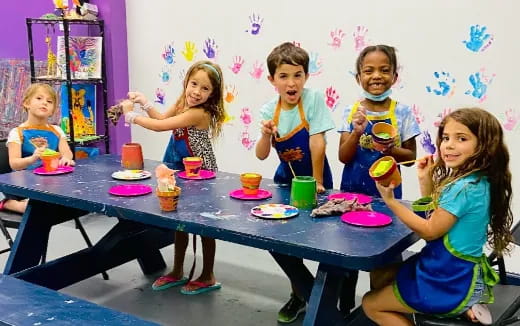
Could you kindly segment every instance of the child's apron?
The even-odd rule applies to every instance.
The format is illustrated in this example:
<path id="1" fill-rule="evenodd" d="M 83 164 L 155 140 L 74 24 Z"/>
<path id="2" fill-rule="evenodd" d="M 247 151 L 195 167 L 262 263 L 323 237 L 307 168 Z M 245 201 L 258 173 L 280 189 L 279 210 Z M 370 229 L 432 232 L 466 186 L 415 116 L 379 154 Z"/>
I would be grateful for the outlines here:
<path id="1" fill-rule="evenodd" d="M 45 146 L 51 150 L 58 151 L 59 147 L 60 135 L 52 126 L 48 125 L 44 126 L 29 126 L 17 127 L 17 131 L 22 142 L 21 150 L 22 158 L 31 156 L 34 152 L 37 147 Z M 38 167 L 42 164 L 41 160 L 37 160 L 36 162 L 27 167 L 28 171 Z"/>

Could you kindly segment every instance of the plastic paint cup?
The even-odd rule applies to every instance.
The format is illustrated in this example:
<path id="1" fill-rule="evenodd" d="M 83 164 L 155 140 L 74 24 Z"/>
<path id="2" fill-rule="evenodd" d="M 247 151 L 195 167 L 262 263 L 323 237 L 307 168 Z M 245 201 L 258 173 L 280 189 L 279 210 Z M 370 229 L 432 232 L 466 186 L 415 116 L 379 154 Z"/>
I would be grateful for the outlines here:
<path id="1" fill-rule="evenodd" d="M 55 153 L 49 154 L 42 154 L 40 158 L 42 162 L 43 168 L 45 172 L 49 172 L 56 171 L 58 168 L 59 164 L 60 154 L 56 152 L 52 151 Z"/>
<path id="2" fill-rule="evenodd" d="M 300 209 L 307 209 L 307 210 L 315 208 L 317 204 L 316 181 L 314 177 L 310 176 L 297 176 L 292 179 L 290 199 L 290 204 Z"/>
<path id="3" fill-rule="evenodd" d="M 181 188 L 177 186 L 175 186 L 174 190 L 170 191 L 160 191 L 156 188 L 156 194 L 159 200 L 159 203 L 162 211 L 176 211 L 179 198 L 179 197 L 181 193 Z"/>
<path id="4" fill-rule="evenodd" d="M 394 183 L 395 187 L 400 186 L 402 179 L 399 170 L 397 167 L 397 163 L 393 157 L 389 156 L 384 156 L 373 163 L 369 170 L 369 174 L 374 181 L 379 182 L 384 186 L 388 186 L 392 182 Z M 388 168 L 380 173 L 376 173 L 381 169 L 380 163 L 387 164 L 388 161 L 390 161 L 388 164 Z"/>
<path id="5" fill-rule="evenodd" d="M 418 215 L 424 218 L 428 217 L 429 216 L 430 212 L 434 210 L 434 205 L 431 197 L 423 197 L 413 202 L 411 206 L 413 211 Z"/>
<path id="6" fill-rule="evenodd" d="M 183 158 L 183 163 L 185 168 L 186 176 L 189 177 L 197 177 L 200 175 L 200 171 L 202 164 L 202 158 L 198 157 L 187 157 Z"/>
<path id="7" fill-rule="evenodd" d="M 122 146 L 121 155 L 121 164 L 124 169 L 133 170 L 144 170 L 144 163 L 141 145 L 137 143 L 127 143 Z"/>
<path id="8" fill-rule="evenodd" d="M 243 193 L 246 195 L 256 195 L 258 194 L 258 190 L 263 176 L 257 173 L 244 173 L 240 175 L 240 179 L 242 186 Z"/>
<path id="9" fill-rule="evenodd" d="M 379 151 L 383 151 L 390 145 L 394 142 L 397 132 L 395 128 L 390 124 L 383 122 L 378 122 L 373 125 L 371 133 L 372 133 L 373 146 L 375 150 Z"/>

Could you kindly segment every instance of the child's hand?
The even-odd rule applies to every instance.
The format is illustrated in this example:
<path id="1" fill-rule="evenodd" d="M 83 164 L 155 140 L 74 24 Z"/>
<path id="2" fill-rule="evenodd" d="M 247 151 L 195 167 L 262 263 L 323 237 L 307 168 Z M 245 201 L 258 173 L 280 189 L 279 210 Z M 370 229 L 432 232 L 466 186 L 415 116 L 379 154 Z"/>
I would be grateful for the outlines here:
<path id="1" fill-rule="evenodd" d="M 128 92 L 127 97 L 128 95 L 128 99 L 134 103 L 137 103 L 141 105 L 145 105 L 148 101 L 144 95 L 140 92 Z"/>
<path id="2" fill-rule="evenodd" d="M 61 157 L 59 161 L 59 166 L 73 166 L 75 165 L 75 161 L 71 159 L 63 157 Z"/>
<path id="3" fill-rule="evenodd" d="M 323 185 L 321 184 L 323 183 L 317 182 L 316 187 L 316 192 L 320 194 L 325 192 L 325 189 Z"/>
<path id="4" fill-rule="evenodd" d="M 352 119 L 353 131 L 357 133 L 358 134 L 363 134 L 365 130 L 368 123 L 368 121 L 366 118 L 366 110 L 365 108 L 360 106 L 357 110 Z"/>
<path id="5" fill-rule="evenodd" d="M 41 156 L 46 149 L 48 147 L 44 146 L 39 146 L 41 147 L 36 147 L 35 151 L 33 152 L 32 156 L 34 159 L 34 161 L 41 158 Z"/>
<path id="6" fill-rule="evenodd" d="M 389 186 L 384 186 L 378 182 L 376 182 L 376 187 L 378 190 L 382 198 L 385 202 L 393 200 L 395 198 L 394 196 L 394 192 L 395 186 L 393 182 L 388 185 Z"/>
<path id="7" fill-rule="evenodd" d="M 422 159 L 417 161 L 417 172 L 419 180 L 427 180 L 425 179 L 431 180 L 432 174 L 432 169 L 434 165 L 434 162 L 433 155 L 428 155 Z"/>
<path id="8" fill-rule="evenodd" d="M 130 100 L 125 100 L 120 103 L 123 109 L 123 113 L 127 113 L 133 111 L 134 107 L 134 102 L 133 102 Z"/>
<path id="9" fill-rule="evenodd" d="M 276 135 L 277 131 L 277 127 L 273 120 L 263 120 L 261 123 L 261 131 L 263 135 L 273 136 Z"/>

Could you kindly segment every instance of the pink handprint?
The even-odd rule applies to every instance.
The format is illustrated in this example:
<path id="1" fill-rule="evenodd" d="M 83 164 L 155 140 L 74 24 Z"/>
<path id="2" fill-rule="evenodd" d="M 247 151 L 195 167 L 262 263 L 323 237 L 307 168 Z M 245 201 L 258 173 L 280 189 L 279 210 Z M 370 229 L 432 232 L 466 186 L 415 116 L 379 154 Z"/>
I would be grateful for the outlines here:
<path id="1" fill-rule="evenodd" d="M 439 127 L 439 126 L 442 121 L 447 115 L 451 113 L 451 108 L 444 108 L 442 112 L 441 113 L 437 115 L 437 120 L 433 122 L 435 127 Z"/>
<path id="2" fill-rule="evenodd" d="M 297 47 L 301 47 L 301 42 L 293 41 L 292 40 L 293 45 L 295 45 Z"/>
<path id="3" fill-rule="evenodd" d="M 517 124 L 520 119 L 520 113 L 519 113 L 514 110 L 510 108 L 505 112 L 506 118 L 505 122 L 503 124 L 503 128 L 509 131 L 511 131 L 515 128 Z"/>
<path id="4" fill-rule="evenodd" d="M 233 102 L 238 93 L 236 89 L 235 85 L 226 85 L 226 94 L 224 98 L 227 103 L 229 103 Z"/>
<path id="5" fill-rule="evenodd" d="M 258 61 L 256 61 L 253 66 L 253 68 L 250 73 L 251 76 L 255 79 L 260 79 L 262 75 L 264 70 L 261 63 Z"/>
<path id="6" fill-rule="evenodd" d="M 345 34 L 341 29 L 337 29 L 335 30 L 330 32 L 330 35 L 332 39 L 332 42 L 327 44 L 329 45 L 334 49 L 338 49 L 341 47 L 342 41 L 345 35 Z"/>
<path id="7" fill-rule="evenodd" d="M 248 149 L 246 150 L 251 150 L 253 147 L 256 141 L 256 140 L 251 139 L 251 138 L 247 130 L 247 129 L 243 131 L 241 135 L 241 142 L 244 148 Z"/>
<path id="8" fill-rule="evenodd" d="M 252 115 L 250 109 L 247 107 L 245 107 L 241 109 L 241 111 L 240 118 L 243 123 L 243 124 L 247 126 L 251 124 L 252 120 Z"/>
<path id="9" fill-rule="evenodd" d="M 412 112 L 415 118 L 417 123 L 420 124 L 425 120 L 424 114 L 421 111 L 419 107 L 415 104 L 414 104 L 411 106 Z"/>
<path id="10" fill-rule="evenodd" d="M 244 60 L 241 56 L 235 56 L 233 59 L 233 65 L 229 67 L 234 74 L 238 74 L 240 71 L 245 61 Z"/>
<path id="11" fill-rule="evenodd" d="M 359 52 L 365 48 L 368 44 L 368 43 L 365 39 L 368 29 L 364 26 L 358 25 L 353 33 L 354 43 L 354 47 L 357 52 Z"/>
<path id="12" fill-rule="evenodd" d="M 340 98 L 335 89 L 331 86 L 332 87 L 328 87 L 325 92 L 326 99 L 326 103 L 327 107 L 333 111 L 334 111 L 338 103 L 339 98 Z"/>

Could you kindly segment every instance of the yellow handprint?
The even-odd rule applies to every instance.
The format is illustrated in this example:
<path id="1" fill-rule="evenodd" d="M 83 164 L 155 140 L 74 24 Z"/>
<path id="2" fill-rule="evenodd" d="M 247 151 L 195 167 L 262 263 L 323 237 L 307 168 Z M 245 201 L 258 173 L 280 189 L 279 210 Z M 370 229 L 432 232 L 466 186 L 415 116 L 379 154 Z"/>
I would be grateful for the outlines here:
<path id="1" fill-rule="evenodd" d="M 198 52 L 195 46 L 195 43 L 190 41 L 186 41 L 184 45 L 185 45 L 185 49 L 182 52 L 182 54 L 188 62 L 191 62 L 194 58 L 197 52 Z"/>

